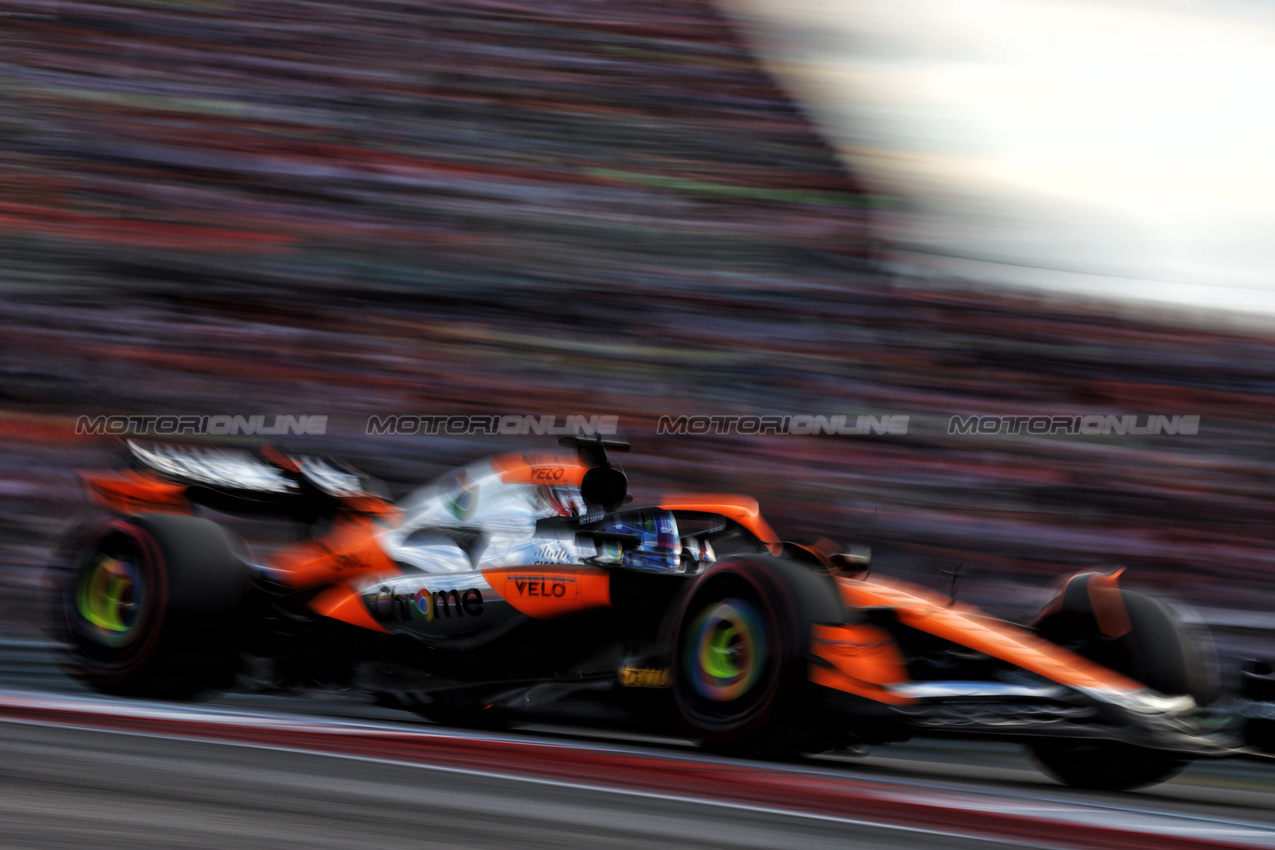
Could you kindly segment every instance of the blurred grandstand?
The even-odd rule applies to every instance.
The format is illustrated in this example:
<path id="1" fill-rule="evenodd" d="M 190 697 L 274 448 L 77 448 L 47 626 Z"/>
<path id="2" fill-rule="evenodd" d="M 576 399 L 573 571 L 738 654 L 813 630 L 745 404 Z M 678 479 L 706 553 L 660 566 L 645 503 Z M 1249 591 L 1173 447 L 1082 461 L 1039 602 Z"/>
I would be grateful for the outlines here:
<path id="1" fill-rule="evenodd" d="M 672 488 L 752 492 L 776 526 L 794 535 L 871 539 L 879 569 L 937 585 L 963 564 L 962 593 L 998 612 L 1023 614 L 1049 579 L 1082 565 L 1127 564 L 1133 584 L 1168 590 L 1210 607 L 1269 610 L 1270 427 L 1275 405 L 1275 341 L 1259 334 L 1203 328 L 1185 321 L 945 285 L 890 270 L 876 248 L 874 222 L 907 213 L 863 189 L 705 0 L 605 3 L 596 0 L 318 3 L 303 0 L 120 2 L 10 0 L 1 19 L 0 98 L 0 540 L 10 630 L 21 630 L 48 543 L 82 504 L 73 469 L 118 463 L 115 441 L 74 435 L 77 416 L 105 414 L 328 414 L 327 435 L 294 438 L 304 450 L 340 454 L 401 489 L 480 454 L 549 444 L 549 440 L 366 435 L 367 416 L 400 413 L 612 414 L 636 447 L 626 464 L 639 497 Z M 689 413 L 908 414 L 908 436 L 655 436 L 658 417 Z M 950 415 L 1199 414 L 1198 436 L 948 435 Z"/>

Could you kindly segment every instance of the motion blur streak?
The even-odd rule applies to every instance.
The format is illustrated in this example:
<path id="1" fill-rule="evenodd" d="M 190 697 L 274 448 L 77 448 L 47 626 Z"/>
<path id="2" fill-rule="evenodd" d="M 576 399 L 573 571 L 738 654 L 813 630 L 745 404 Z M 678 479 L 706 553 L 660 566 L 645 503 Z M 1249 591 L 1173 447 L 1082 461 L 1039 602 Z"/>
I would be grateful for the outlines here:
<path id="1" fill-rule="evenodd" d="M 915 215 L 894 217 L 883 225 L 891 240 L 917 252 L 964 258 L 962 264 L 924 258 L 966 276 L 1098 296 L 1275 314 L 1275 256 L 1269 234 L 1275 222 L 1275 172 L 1269 152 L 1275 147 L 1275 119 L 1265 105 L 1275 81 L 1275 15 L 1267 5 L 1239 0 L 975 0 L 818 0 L 796 4 L 773 0 L 723 0 L 743 20 L 779 75 L 799 95 L 844 156 L 890 194 L 904 198 Z"/>
<path id="2" fill-rule="evenodd" d="M 280 848 L 425 847 L 511 848 L 524 847 L 738 848 L 844 848 L 848 839 L 859 845 L 900 850 L 916 846 L 917 833 L 675 801 L 626 797 L 619 808 L 612 793 L 450 773 L 436 773 L 398 765 L 326 758 L 298 753 L 268 752 L 182 741 L 124 738 L 77 730 L 48 730 L 7 726 L 0 729 L 0 748 L 7 754 L 0 766 L 0 819 L 7 844 L 39 848 L 87 845 L 104 848 L 207 848 L 217 850 L 246 843 Z M 925 844 L 945 850 L 969 850 L 988 846 L 987 840 L 929 835 Z"/>
<path id="3" fill-rule="evenodd" d="M 829 532 L 873 544 L 876 570 L 935 586 L 942 570 L 964 564 L 961 596 L 1004 616 L 1028 616 L 1049 579 L 1083 566 L 1123 562 L 1132 582 L 1271 625 L 1270 533 L 1275 344 L 1269 337 L 1146 312 L 1131 315 L 885 272 L 874 239 L 904 210 L 848 170 L 715 8 L 702 0 L 325 4 L 300 0 L 190 4 L 7 0 L 0 24 L 0 542 L 0 611 L 6 633 L 30 635 L 40 570 L 54 538 L 85 506 L 73 468 L 113 468 L 121 458 L 111 438 L 74 434 L 80 415 L 327 416 L 325 434 L 294 437 L 301 453 L 342 455 L 399 491 L 479 455 L 545 447 L 542 439 L 366 434 L 371 415 L 614 415 L 638 448 L 631 476 L 657 492 L 753 493 L 785 538 Z M 661 415 L 905 415 L 907 434 L 878 436 L 654 435 Z M 1137 416 L 1201 416 L 1196 436 L 948 435 L 952 416 Z"/>
<path id="4" fill-rule="evenodd" d="M 479 782 L 482 789 L 498 787 L 507 778 L 522 776 L 591 796 L 608 788 L 636 793 L 645 806 L 719 801 L 756 816 L 784 819 L 786 813 L 820 815 L 854 832 L 899 829 L 945 843 L 976 835 L 999 844 L 1021 842 L 1026 846 L 1086 848 L 1090 850 L 1178 850 L 1268 845 L 1275 835 L 1257 823 L 1240 827 L 1215 821 L 1193 824 L 1168 818 L 1074 806 L 1053 809 L 953 792 L 938 794 L 879 781 L 856 781 L 827 772 L 774 768 L 738 761 L 712 762 L 692 757 L 669 758 L 622 747 L 605 748 L 414 731 L 403 728 L 324 724 L 300 718 L 254 716 L 159 707 L 114 706 L 97 701 L 0 696 L 0 715 L 17 722 L 79 728 L 71 734 L 39 729 L 34 739 L 85 738 L 89 729 L 129 732 L 159 741 L 96 742 L 93 748 L 161 752 L 163 748 L 186 749 L 177 739 L 200 739 L 265 747 L 275 752 L 252 757 L 266 773 L 289 753 L 308 751 L 420 766 L 460 775 L 458 783 Z M 20 732 L 0 727 L 0 742 L 10 748 Z M 417 777 L 403 787 L 420 787 L 431 780 Z M 329 775 L 326 766 L 315 775 Z"/>

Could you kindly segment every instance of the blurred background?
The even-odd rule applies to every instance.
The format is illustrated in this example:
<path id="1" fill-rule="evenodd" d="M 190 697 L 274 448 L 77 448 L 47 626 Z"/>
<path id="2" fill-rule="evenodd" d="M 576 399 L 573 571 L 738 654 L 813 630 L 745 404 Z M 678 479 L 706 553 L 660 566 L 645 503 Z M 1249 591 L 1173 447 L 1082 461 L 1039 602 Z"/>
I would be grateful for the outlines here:
<path id="1" fill-rule="evenodd" d="M 1027 616 L 1049 580 L 1082 566 L 1128 565 L 1130 585 L 1181 595 L 1232 625 L 1264 624 L 1272 602 L 1269 542 L 1275 347 L 1269 323 L 1270 142 L 1271 14 L 1259 4 L 822 0 L 795 8 L 752 0 L 480 0 L 328 3 L 303 0 L 5 0 L 0 32 L 0 631 L 30 634 L 39 568 L 59 530 L 86 507 L 73 470 L 122 464 L 118 439 L 75 434 L 80 415 L 328 415 L 326 435 L 286 438 L 295 450 L 341 455 L 400 491 L 486 453 L 552 445 L 551 438 L 368 435 L 370 414 L 616 415 L 635 452 L 623 460 L 638 499 L 674 489 L 749 492 L 783 535 L 870 542 L 878 571 L 945 589 L 959 567 L 962 597 L 1006 616 Z M 689 414 L 908 415 L 908 434 L 883 436 L 658 436 L 658 417 Z M 1199 415 L 1198 435 L 949 435 L 950 416 Z"/>

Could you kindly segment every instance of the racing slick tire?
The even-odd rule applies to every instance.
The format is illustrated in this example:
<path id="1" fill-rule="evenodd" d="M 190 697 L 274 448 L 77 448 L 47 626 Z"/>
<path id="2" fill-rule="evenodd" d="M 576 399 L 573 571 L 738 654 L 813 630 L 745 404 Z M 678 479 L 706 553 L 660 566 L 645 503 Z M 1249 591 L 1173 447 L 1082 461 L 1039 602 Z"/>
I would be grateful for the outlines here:
<path id="1" fill-rule="evenodd" d="M 844 612 L 831 581 L 805 566 L 782 560 L 767 562 L 740 559 L 719 562 L 694 584 L 675 609 L 671 664 L 673 701 L 676 718 L 686 732 L 712 750 L 756 757 L 778 757 L 811 751 L 823 730 L 802 716 L 801 707 L 808 685 L 805 667 L 813 622 L 842 622 Z"/>
<path id="2" fill-rule="evenodd" d="M 1199 705 L 1207 705 L 1218 697 L 1217 661 L 1210 636 L 1178 617 L 1163 603 L 1142 593 L 1120 591 L 1131 627 L 1126 634 L 1113 638 L 1094 632 L 1068 646 L 1080 655 L 1130 677 L 1166 695 L 1191 695 Z M 1110 740 L 1080 740 L 1059 738 L 1037 740 L 1028 745 L 1033 756 L 1044 771 L 1068 786 L 1107 791 L 1129 790 L 1165 781 L 1180 772 L 1191 760 L 1178 754 Z M 1056 637 L 1048 617 L 1037 624 L 1037 631 L 1047 637 Z"/>
<path id="3" fill-rule="evenodd" d="M 245 632 L 251 580 L 235 537 L 211 520 L 182 515 L 154 514 L 124 518 L 100 517 L 82 522 L 67 536 L 49 571 L 47 629 L 58 646 L 58 659 L 67 673 L 106 694 L 182 699 L 231 684 L 240 642 Z"/>

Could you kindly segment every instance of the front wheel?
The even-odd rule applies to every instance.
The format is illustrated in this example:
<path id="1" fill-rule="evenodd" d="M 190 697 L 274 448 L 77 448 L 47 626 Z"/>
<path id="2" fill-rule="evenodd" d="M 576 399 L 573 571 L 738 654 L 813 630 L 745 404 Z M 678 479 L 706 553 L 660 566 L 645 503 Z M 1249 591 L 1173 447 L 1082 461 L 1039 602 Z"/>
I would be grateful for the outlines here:
<path id="1" fill-rule="evenodd" d="M 806 686 L 804 668 L 814 609 L 834 609 L 832 585 L 802 566 L 782 561 L 767 563 L 743 560 L 719 563 L 694 586 L 676 610 L 672 660 L 673 695 L 677 718 L 685 730 L 710 748 L 747 755 L 776 756 L 802 751 L 817 730 L 799 715 Z"/>
<path id="2" fill-rule="evenodd" d="M 141 515 L 124 519 L 100 517 L 79 525 L 68 537 L 49 571 L 48 631 L 58 645 L 59 659 L 66 672 L 104 693 L 181 699 L 229 683 L 245 626 L 250 582 L 246 567 L 230 534 L 210 520 L 180 515 Z"/>
<path id="3" fill-rule="evenodd" d="M 1117 637 L 1106 637 L 1094 630 L 1077 630 L 1073 611 L 1044 619 L 1035 626 L 1038 632 L 1086 657 L 1166 695 L 1191 695 L 1199 705 L 1207 705 L 1218 697 L 1216 654 L 1207 631 L 1183 620 L 1161 601 L 1132 591 L 1121 591 L 1121 600 L 1129 617 L 1130 631 Z M 1091 740 L 1043 739 L 1030 743 L 1029 749 L 1041 767 L 1064 784 L 1087 789 L 1110 791 L 1138 788 L 1171 779 L 1190 762 L 1176 753 L 1144 748 L 1113 740 Z"/>

